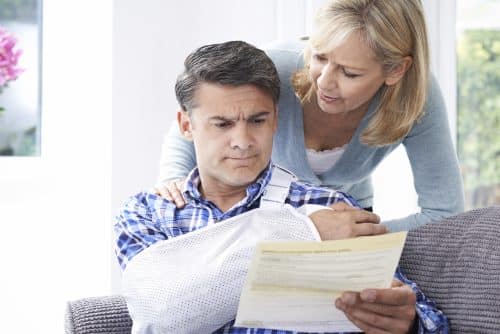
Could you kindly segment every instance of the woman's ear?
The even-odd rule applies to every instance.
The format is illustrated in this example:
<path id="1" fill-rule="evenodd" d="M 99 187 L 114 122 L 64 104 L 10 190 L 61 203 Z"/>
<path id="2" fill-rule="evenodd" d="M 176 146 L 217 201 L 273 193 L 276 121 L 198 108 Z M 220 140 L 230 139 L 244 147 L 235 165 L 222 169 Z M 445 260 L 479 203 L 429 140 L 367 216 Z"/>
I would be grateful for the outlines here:
<path id="1" fill-rule="evenodd" d="M 192 122 L 188 113 L 188 112 L 181 110 L 180 109 L 177 113 L 177 118 L 179 129 L 184 138 L 191 141 L 192 139 Z"/>
<path id="2" fill-rule="evenodd" d="M 385 80 L 385 84 L 389 86 L 393 85 L 399 82 L 403 77 L 412 64 L 413 60 L 411 56 L 407 56 L 402 59 L 402 60 L 400 64 L 388 74 Z"/>

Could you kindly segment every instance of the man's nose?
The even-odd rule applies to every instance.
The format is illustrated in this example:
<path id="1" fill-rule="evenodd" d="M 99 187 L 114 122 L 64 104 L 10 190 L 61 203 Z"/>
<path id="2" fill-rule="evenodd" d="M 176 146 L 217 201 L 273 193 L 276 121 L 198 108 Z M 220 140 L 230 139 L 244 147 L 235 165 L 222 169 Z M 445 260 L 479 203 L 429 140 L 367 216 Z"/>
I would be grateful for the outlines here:
<path id="1" fill-rule="evenodd" d="M 250 148 L 253 144 L 253 136 L 247 122 L 238 122 L 239 124 L 234 127 L 231 140 L 231 147 L 235 149 L 246 150 Z"/>
<path id="2" fill-rule="evenodd" d="M 337 79 L 335 70 L 334 66 L 330 64 L 326 64 L 321 70 L 320 74 L 317 80 L 317 84 L 320 89 L 325 90 L 330 90 L 328 89 L 336 88 L 337 84 Z"/>

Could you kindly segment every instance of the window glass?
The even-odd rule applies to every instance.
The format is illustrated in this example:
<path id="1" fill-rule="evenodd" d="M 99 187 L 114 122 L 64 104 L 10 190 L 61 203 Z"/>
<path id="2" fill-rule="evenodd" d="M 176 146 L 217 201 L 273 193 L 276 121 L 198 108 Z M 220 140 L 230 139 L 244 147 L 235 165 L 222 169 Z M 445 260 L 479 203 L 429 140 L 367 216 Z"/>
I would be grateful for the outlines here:
<path id="1" fill-rule="evenodd" d="M 39 154 L 40 112 L 40 45 L 41 27 L 40 16 L 41 0 L 0 0 L 0 156 L 31 156 Z"/>
<path id="2" fill-rule="evenodd" d="M 499 18 L 500 8 L 500 0 L 457 0 L 457 80 L 458 88 L 457 139 L 458 154 L 464 181 L 466 200 L 466 209 L 482 207 L 500 203 L 500 22 Z"/>

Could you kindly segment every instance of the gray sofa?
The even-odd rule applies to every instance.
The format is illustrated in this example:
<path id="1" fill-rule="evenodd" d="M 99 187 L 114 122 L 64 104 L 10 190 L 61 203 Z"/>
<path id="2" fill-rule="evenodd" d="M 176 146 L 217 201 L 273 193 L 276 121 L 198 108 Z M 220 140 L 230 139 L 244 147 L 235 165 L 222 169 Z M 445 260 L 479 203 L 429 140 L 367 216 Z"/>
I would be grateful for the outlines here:
<path id="1" fill-rule="evenodd" d="M 443 310 L 450 320 L 451 332 L 468 334 L 475 333 L 500 333 L 500 205 L 488 208 L 475 210 L 445 219 L 439 222 L 424 226 L 409 232 L 401 260 L 401 266 L 408 277 L 418 283 L 427 296 L 435 300 L 439 308 Z M 89 298 L 68 302 L 66 314 L 66 334 L 84 334 L 98 333 L 131 334 L 131 322 L 124 299 L 120 296 L 108 296 L 104 297 Z"/>

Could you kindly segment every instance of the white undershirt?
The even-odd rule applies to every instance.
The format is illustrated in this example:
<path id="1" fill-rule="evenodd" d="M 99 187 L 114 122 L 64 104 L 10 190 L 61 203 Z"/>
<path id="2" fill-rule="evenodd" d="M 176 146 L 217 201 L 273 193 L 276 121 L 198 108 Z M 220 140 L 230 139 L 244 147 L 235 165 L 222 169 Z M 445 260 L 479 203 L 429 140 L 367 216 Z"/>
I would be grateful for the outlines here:
<path id="1" fill-rule="evenodd" d="M 331 169 L 338 161 L 341 157 L 345 150 L 346 146 L 345 144 L 344 146 L 332 149 L 331 150 L 317 151 L 316 150 L 307 148 L 306 153 L 309 164 L 311 168 L 316 175 L 322 174 Z"/>

